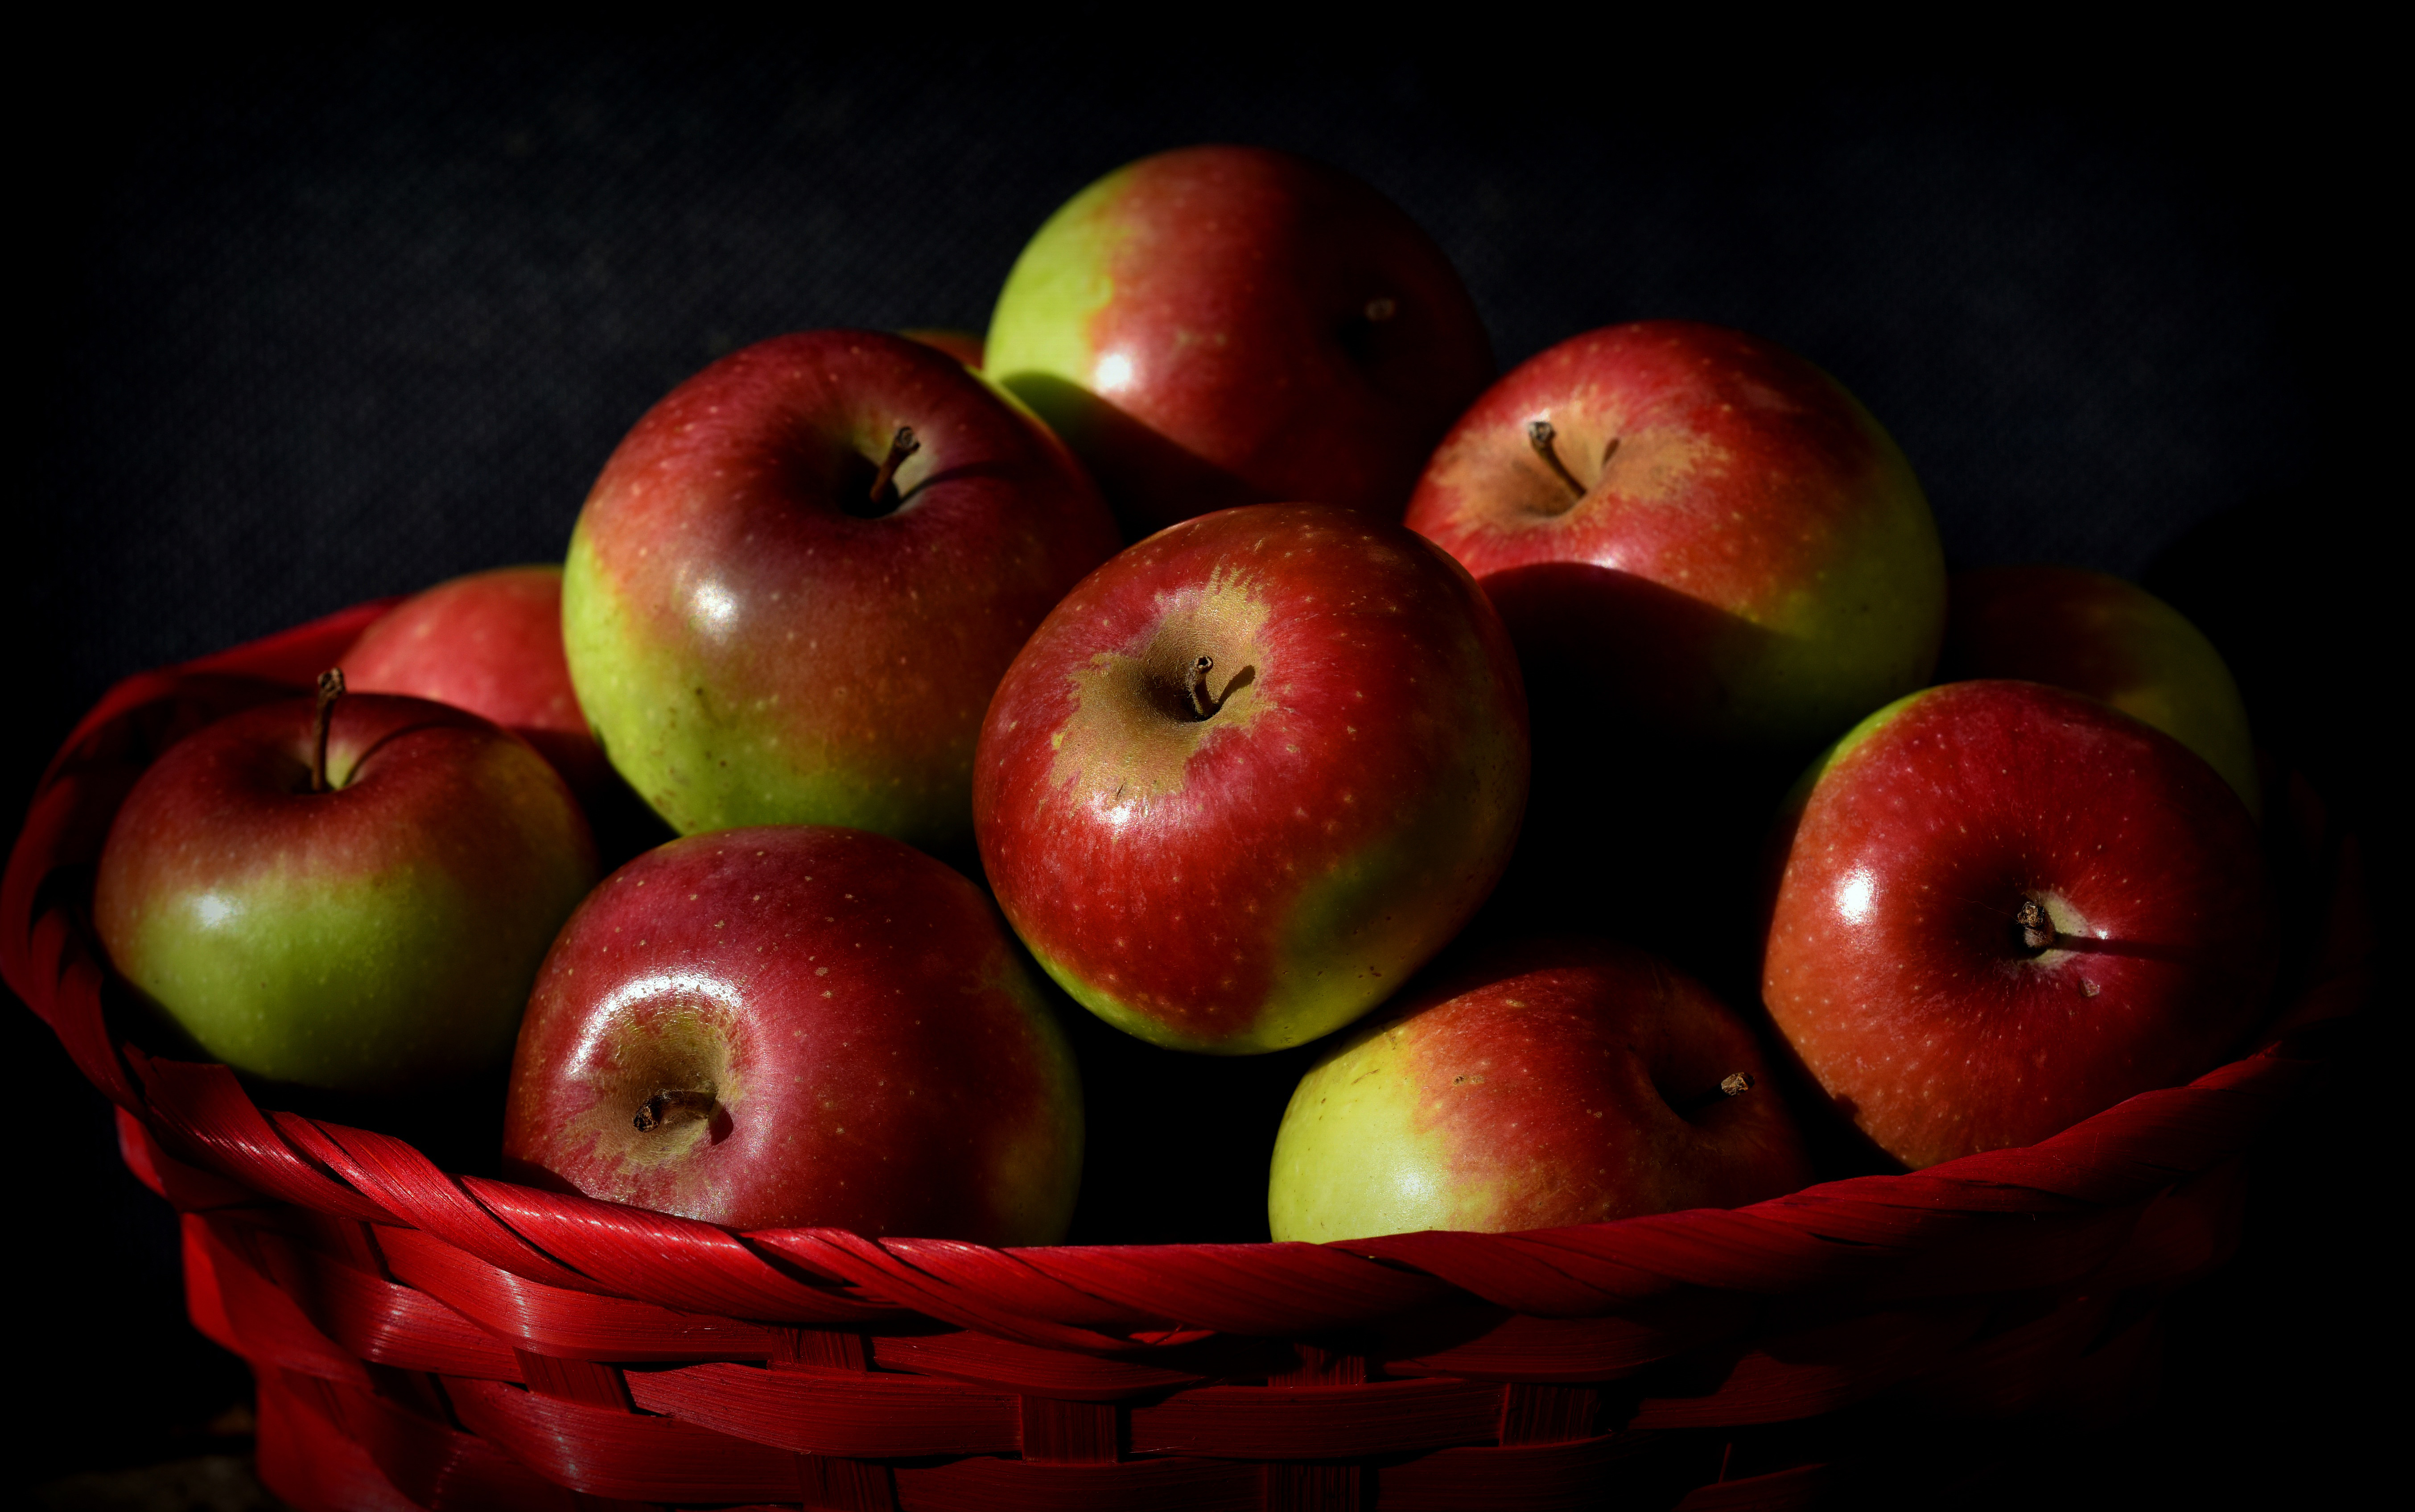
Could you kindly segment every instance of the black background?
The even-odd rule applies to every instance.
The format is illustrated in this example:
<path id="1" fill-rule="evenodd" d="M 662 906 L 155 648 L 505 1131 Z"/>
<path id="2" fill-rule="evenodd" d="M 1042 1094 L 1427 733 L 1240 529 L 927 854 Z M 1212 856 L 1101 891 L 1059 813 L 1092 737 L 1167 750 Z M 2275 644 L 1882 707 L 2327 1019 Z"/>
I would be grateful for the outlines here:
<path id="1" fill-rule="evenodd" d="M 2373 376 L 2395 326 L 2367 205 L 2378 109 L 2359 77 L 2304 58 L 2123 48 L 1974 48 L 1885 69 L 1837 47 L 1767 38 L 1757 54 L 1608 32 L 1438 38 L 1336 26 L 1193 38 L 1165 53 L 1064 37 L 1113 32 L 1096 7 L 1063 17 L 1059 37 L 878 31 L 682 37 L 393 30 L 267 39 L 213 34 L 85 37 L 20 94 L 22 322 L 32 341 L 7 529 L 12 680 L 5 799 L 19 805 L 71 722 L 116 678 L 482 565 L 559 557 L 587 485 L 623 429 L 668 388 L 722 352 L 779 332 L 825 325 L 980 327 L 1016 250 L 1054 206 L 1102 172 L 1154 149 L 1213 139 L 1278 144 L 1347 167 L 1406 206 L 1459 263 L 1507 367 L 1571 333 L 1634 317 L 1698 317 L 1774 337 L 1834 371 L 1892 429 L 1926 482 L 1955 564 L 2057 559 L 2145 578 L 2210 629 L 2240 672 L 2263 742 L 2313 773 L 2390 863 L 2406 853 L 2381 779 L 2378 711 L 2406 687 L 2402 637 L 2382 638 L 2379 505 L 2402 502 L 2400 383 Z M 2398 1308 L 2375 1232 L 2396 1191 L 2374 1187 L 2400 1143 L 2368 1078 L 2336 1076 L 2262 1155 L 2246 1250 L 2174 1304 L 2163 1404 L 2114 1433 L 2005 1437 L 1953 1500 L 2324 1496 L 2361 1487 L 2384 1444 L 2359 1362 L 2391 1355 Z M 9 1012 L 21 1236 L 10 1244 L 10 1302 L 57 1335 L 12 1423 L 27 1476 L 193 1453 L 245 1377 L 181 1321 L 171 1216 L 117 1166 L 106 1111 L 27 1012 Z M 2350 1059 L 2388 1065 L 2382 1035 L 2368 1029 Z M 2393 917 L 2405 893 L 2384 863 L 2380 897 Z"/>

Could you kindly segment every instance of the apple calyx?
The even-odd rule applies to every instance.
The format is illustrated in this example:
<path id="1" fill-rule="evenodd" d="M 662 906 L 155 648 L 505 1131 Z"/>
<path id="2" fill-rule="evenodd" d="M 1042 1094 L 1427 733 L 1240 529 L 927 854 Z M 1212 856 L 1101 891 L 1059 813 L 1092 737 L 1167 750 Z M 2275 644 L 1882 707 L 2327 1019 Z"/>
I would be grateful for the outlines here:
<path id="1" fill-rule="evenodd" d="M 1587 490 L 1569 470 L 1559 456 L 1555 447 L 1556 428 L 1549 420 L 1536 419 L 1527 423 L 1526 431 L 1529 445 L 1569 491 L 1570 498 L 1556 513 L 1561 513 L 1582 499 Z"/>
<path id="2" fill-rule="evenodd" d="M 2024 901 L 2013 918 L 2021 950 L 2032 956 L 2043 952 L 2055 943 L 2057 933 L 2051 919 L 2040 904 L 2032 899 Z"/>
<path id="3" fill-rule="evenodd" d="M 1757 1079 L 1749 1071 L 1739 1070 L 1728 1074 L 1711 1090 L 1688 1097 L 1681 1101 L 1662 1094 L 1672 1109 L 1682 1118 L 1692 1120 L 1709 1108 L 1741 1096 L 1757 1086 Z"/>
<path id="4" fill-rule="evenodd" d="M 684 1089 L 667 1089 L 651 1096 L 634 1115 L 633 1126 L 638 1132 L 648 1132 L 662 1127 L 681 1125 L 710 1118 L 717 1107 L 717 1100 L 712 1092 Z"/>
<path id="5" fill-rule="evenodd" d="M 1363 308 L 1363 316 L 1369 323 L 1383 323 L 1394 318 L 1398 309 L 1397 302 L 1389 296 L 1379 296 L 1369 299 Z"/>
<path id="6" fill-rule="evenodd" d="M 326 774 L 326 756 L 333 709 L 336 701 L 345 691 L 345 681 L 341 668 L 330 668 L 319 674 L 316 686 L 317 693 L 313 732 L 313 754 L 310 771 L 312 793 L 324 793 L 330 789 Z"/>

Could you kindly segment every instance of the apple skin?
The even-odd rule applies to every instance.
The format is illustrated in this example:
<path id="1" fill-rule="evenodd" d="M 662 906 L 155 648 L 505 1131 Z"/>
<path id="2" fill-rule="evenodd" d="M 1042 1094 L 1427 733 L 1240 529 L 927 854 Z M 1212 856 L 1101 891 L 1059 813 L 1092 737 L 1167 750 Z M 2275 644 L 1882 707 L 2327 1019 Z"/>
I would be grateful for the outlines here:
<path id="1" fill-rule="evenodd" d="M 2210 640 L 2176 609 L 2138 585 L 2108 575 L 2060 565 L 2020 565 L 1962 571 L 1950 579 L 1948 618 L 1940 680 L 2021 679 L 2086 693 L 2174 737 L 2214 766 L 2256 815 L 2261 816 L 2260 786 L 2244 702 L 2228 666 Z"/>
<path id="2" fill-rule="evenodd" d="M 1466 412 L 1434 453 L 1407 507 L 1406 522 L 1460 560 L 1486 588 L 1518 643 L 1541 717 L 1548 686 L 1586 706 L 1612 710 L 1657 738 L 1794 748 L 1796 761 L 1873 710 L 1926 682 L 1934 666 L 1945 614 L 1945 571 L 1934 521 L 1913 472 L 1889 437 L 1852 397 L 1818 367 L 1772 343 L 1718 326 L 1659 320 L 1609 327 L 1562 341 L 1507 373 Z M 1557 452 L 1584 492 L 1578 497 L 1533 449 L 1526 427 L 1538 419 L 1555 427 Z"/>
<path id="3" fill-rule="evenodd" d="M 2169 737 L 2092 698 L 2030 681 L 1976 680 L 1923 690 L 1870 716 L 1813 766 L 1780 821 L 1775 851 L 1779 861 L 1762 958 L 1762 999 L 1794 1057 L 1840 1115 L 1888 1155 L 1915 1169 L 1979 1151 L 2034 1143 L 2139 1092 L 2180 1084 L 2213 1064 L 2257 1016 L 2273 970 L 2272 923 L 2255 823 L 2237 795 L 2208 764 Z M 2056 934 L 2042 954 L 2022 949 L 2015 915 L 2027 901 L 2042 906 Z"/>
<path id="4" fill-rule="evenodd" d="M 862 831 L 827 827 L 762 827 L 675 840 L 620 868 L 580 907 L 546 960 L 520 1037 L 505 1113 L 504 1167 L 517 1179 L 745 1229 L 808 1225 L 997 1244 L 1054 1243 L 1069 1222 L 1082 1167 L 1082 1097 L 1069 1045 L 991 906 L 972 882 L 900 843 Z M 635 1111 L 666 1087 L 710 1098 L 688 1121 L 638 1130 Z"/>
<path id="5" fill-rule="evenodd" d="M 1122 167 L 1082 190 L 1050 217 L 1015 262 L 987 331 L 986 369 L 1029 403 L 1085 461 L 1132 537 L 1222 507 L 1263 502 L 1312 501 L 1359 508 L 1396 520 L 1432 445 L 1494 373 L 1490 343 L 1471 299 L 1446 256 L 1403 212 L 1368 186 L 1337 170 L 1269 149 L 1208 144 L 1159 154 Z"/>
<path id="6" fill-rule="evenodd" d="M 562 645 L 562 568 L 554 563 L 494 568 L 442 582 L 407 599 L 369 625 L 341 660 L 348 686 L 354 694 L 389 693 L 426 698 L 472 711 L 515 732 L 547 756 L 582 800 L 592 801 L 614 785 L 614 778 L 577 703 Z"/>
<path id="7" fill-rule="evenodd" d="M 1580 1224 L 1699 1206 L 1734 1207 L 1795 1190 L 1812 1179 L 1806 1149 L 1748 1028 L 1703 987 L 1642 951 L 1597 940 L 1523 941 L 1424 989 L 1342 1040 L 1299 1082 L 1276 1143 L 1268 1206 L 1273 1238 L 1324 1242 L 1433 1229 L 1507 1232 Z M 1723 1094 L 1722 1080 L 1741 1070 L 1755 1084 L 1738 1095 Z"/>
<path id="8" fill-rule="evenodd" d="M 314 703 L 290 699 L 236 713 L 172 746 L 136 784 L 112 824 L 97 877 L 94 923 L 116 971 L 214 1055 L 253 1077 L 346 1093 L 398 1094 L 460 1081 L 508 1060 L 529 988 L 558 928 L 596 879 L 595 849 L 585 820 L 558 773 L 527 743 L 474 713 L 414 697 L 350 694 L 336 700 L 328 735 L 329 792 L 310 792 Z"/>
<path id="9" fill-rule="evenodd" d="M 961 844 L 968 833 L 971 754 L 991 693 L 1023 639 L 1070 587 L 1117 548 L 1113 521 L 1078 466 L 1042 427 L 952 357 L 897 335 L 828 330 L 779 337 L 732 353 L 680 386 L 638 422 L 608 462 L 575 527 L 563 584 L 563 642 L 578 699 L 616 769 L 682 834 L 761 823 L 818 822 L 862 827 L 936 849 Z M 873 518 L 855 515 L 899 425 L 910 426 L 922 445 L 896 472 L 897 508 Z"/>
<path id="10" fill-rule="evenodd" d="M 1036 632 L 1002 682 L 983 727 L 973 798 L 982 860 L 1005 914 L 1043 967 L 1085 1007 L 1124 1030 L 1170 1048 L 1243 1055 L 1304 1044 L 1374 1008 L 1458 932 L 1497 881 L 1514 843 L 1526 794 L 1529 735 L 1513 650 L 1478 589 L 1446 555 L 1400 527 L 1330 505 L 1257 505 L 1199 516 L 1133 546 L 1083 582 Z M 1207 688 L 1222 703 L 1203 721 L 1183 710 L 1183 669 L 1203 653 L 1214 659 Z"/>

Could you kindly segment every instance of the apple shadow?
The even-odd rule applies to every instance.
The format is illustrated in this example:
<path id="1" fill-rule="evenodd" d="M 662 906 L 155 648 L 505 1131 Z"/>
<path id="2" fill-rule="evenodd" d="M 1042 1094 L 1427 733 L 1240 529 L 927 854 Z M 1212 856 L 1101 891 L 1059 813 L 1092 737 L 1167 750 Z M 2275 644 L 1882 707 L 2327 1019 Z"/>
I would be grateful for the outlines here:
<path id="1" fill-rule="evenodd" d="M 1758 1006 L 1757 897 L 1775 814 L 1812 749 L 1708 739 L 1697 732 L 1718 726 L 1732 693 L 1718 670 L 1765 654 L 1775 635 L 1722 610 L 1634 575 L 1582 563 L 1546 563 L 1493 574 L 1482 581 L 1519 650 L 1533 726 L 1533 775 L 1528 808 L 1512 864 L 1478 922 L 1485 938 L 1548 931 L 1608 936 L 1669 957 L 1741 1010 Z"/>
<path id="2" fill-rule="evenodd" d="M 1000 384 L 1031 408 L 1082 461 L 1105 497 L 1127 541 L 1136 541 L 1172 523 L 1219 509 L 1264 501 L 1262 494 L 1243 479 L 1194 453 L 1088 389 L 1054 374 L 1026 371 L 999 376 Z"/>
<path id="3" fill-rule="evenodd" d="M 1268 1240 L 1268 1191 L 1275 1139 L 1293 1090 L 1325 1042 L 1258 1055 L 1221 1056 L 1165 1050 L 1127 1034 L 1087 1011 L 1035 969 L 1075 1050 L 1085 1098 L 1086 1148 L 1080 1192 L 1066 1243 L 1078 1244 L 1244 1243 Z"/>

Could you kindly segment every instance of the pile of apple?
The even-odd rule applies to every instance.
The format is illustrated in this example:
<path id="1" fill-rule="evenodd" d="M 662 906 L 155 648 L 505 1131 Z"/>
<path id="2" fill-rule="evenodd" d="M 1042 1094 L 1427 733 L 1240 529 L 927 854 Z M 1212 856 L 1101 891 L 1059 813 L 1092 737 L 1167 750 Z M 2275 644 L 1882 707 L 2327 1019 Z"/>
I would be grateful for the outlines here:
<path id="1" fill-rule="evenodd" d="M 1278 1239 L 1549 1226 L 1775 1196 L 1812 1178 L 1801 1117 L 1913 1167 L 2026 1142 L 2212 1064 L 2256 1015 L 2273 961 L 2244 711 L 2213 649 L 2172 610 L 2122 581 L 2060 567 L 1946 575 L 1928 502 L 1886 431 L 1828 375 L 1765 340 L 1694 323 L 1642 322 L 1576 336 L 1494 381 L 1485 331 L 1448 262 L 1401 211 L 1355 179 L 1274 152 L 1210 146 L 1143 159 L 1086 188 L 1044 225 L 1012 269 L 986 338 L 808 332 L 739 351 L 665 397 L 604 465 L 560 567 L 510 568 L 435 587 L 376 622 L 311 698 L 248 709 L 172 746 L 125 802 L 99 869 L 95 918 L 116 971 L 205 1049 L 262 1085 L 393 1096 L 509 1068 L 503 1163 L 522 1180 L 745 1228 L 804 1224 L 1026 1245 L 1062 1237 L 1082 1176 L 1083 1092 L 1050 979 L 1086 1010 L 1167 1055 L 1252 1055 L 1335 1037 L 1298 1084 L 1275 1141 L 1268 1205 Z M 626 786 L 680 834 L 602 877 L 586 811 Z M 1564 928 L 1529 934 L 1487 899 L 1525 888 Z M 1702 938 L 1727 942 L 1727 967 L 1672 966 Z M 1758 986 L 1740 1014 L 1703 980 Z"/>

